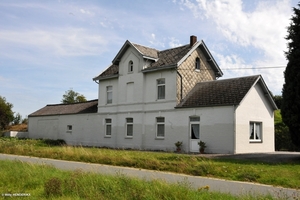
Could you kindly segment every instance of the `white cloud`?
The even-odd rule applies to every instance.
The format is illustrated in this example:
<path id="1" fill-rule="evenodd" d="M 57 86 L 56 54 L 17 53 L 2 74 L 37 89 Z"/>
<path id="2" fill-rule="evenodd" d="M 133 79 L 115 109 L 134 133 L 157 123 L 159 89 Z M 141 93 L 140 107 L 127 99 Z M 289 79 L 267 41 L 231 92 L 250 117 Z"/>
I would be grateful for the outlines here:
<path id="1" fill-rule="evenodd" d="M 286 49 L 286 41 L 284 38 L 287 33 L 286 27 L 289 25 L 289 20 L 292 13 L 291 10 L 291 5 L 289 0 L 266 1 L 258 1 L 258 3 L 254 9 L 250 11 L 245 10 L 242 0 L 197 0 L 193 1 L 189 0 L 182 0 L 181 4 L 191 10 L 195 18 L 199 18 L 204 17 L 208 20 L 212 21 L 216 26 L 217 30 L 224 36 L 225 40 L 220 42 L 230 42 L 234 45 L 246 49 L 253 48 L 256 53 L 255 59 L 248 59 L 250 63 L 245 64 L 243 57 L 248 57 L 250 56 L 240 53 L 224 52 L 227 56 L 221 56 L 222 52 L 218 52 L 217 56 L 220 63 L 221 68 L 244 68 L 264 66 L 273 67 L 271 66 L 285 65 L 286 61 L 283 53 Z M 268 70 L 247 70 L 248 75 L 261 73 L 267 81 L 270 88 L 278 93 L 281 91 L 283 80 L 283 69 L 276 69 L 276 72 L 272 69 Z M 242 75 L 247 73 L 240 70 L 229 74 Z"/>
<path id="2" fill-rule="evenodd" d="M 2 55 L 11 49 L 18 49 L 22 48 L 31 49 L 31 51 L 44 52 L 51 54 L 62 56 L 75 56 L 96 55 L 104 51 L 102 47 L 106 44 L 106 40 L 100 35 L 94 34 L 85 29 L 79 28 L 60 28 L 53 30 L 25 30 L 21 31 L 5 30 L 0 31 L 0 43 L 2 44 L 3 50 Z M 6 54 L 15 55 L 11 52 Z"/>
<path id="3" fill-rule="evenodd" d="M 182 45 L 179 40 L 173 37 L 169 38 L 170 42 L 169 40 L 169 46 L 172 48 L 179 47 L 177 46 L 182 46 Z"/>

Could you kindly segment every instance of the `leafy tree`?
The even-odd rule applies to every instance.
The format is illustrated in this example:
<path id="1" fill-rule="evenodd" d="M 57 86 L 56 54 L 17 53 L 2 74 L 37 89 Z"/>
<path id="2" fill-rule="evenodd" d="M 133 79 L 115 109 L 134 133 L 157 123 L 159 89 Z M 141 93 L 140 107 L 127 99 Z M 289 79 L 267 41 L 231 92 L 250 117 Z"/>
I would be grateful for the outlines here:
<path id="1" fill-rule="evenodd" d="M 60 101 L 64 104 L 69 104 L 74 103 L 85 102 L 87 101 L 85 97 L 84 95 L 83 97 L 83 95 L 76 92 L 71 89 L 67 91 L 66 91 L 64 95 L 63 94 L 63 99 Z"/>
<path id="2" fill-rule="evenodd" d="M 282 95 L 283 98 L 281 107 L 281 111 L 283 122 L 289 127 L 290 135 L 292 140 L 295 145 L 300 147 L 300 8 L 300 3 L 298 3 L 298 8 L 293 8 L 294 14 L 292 15 L 290 24 L 288 28 L 288 35 L 285 37 L 288 41 L 288 50 L 285 54 L 288 61 L 288 63 L 284 73 L 285 82 L 283 86 Z"/>
<path id="3" fill-rule="evenodd" d="M 279 110 L 280 109 L 281 109 L 282 100 L 282 96 L 280 95 L 276 95 L 272 97 L 274 98 L 273 99 Z"/>
<path id="4" fill-rule="evenodd" d="M 6 102 L 6 101 L 5 97 L 0 96 L 0 127 L 1 129 L 5 129 L 8 126 L 10 122 L 12 122 L 14 118 L 14 114 L 12 110 L 13 104 Z"/>
<path id="5" fill-rule="evenodd" d="M 17 113 L 14 118 L 13 120 L 13 124 L 16 125 L 21 123 L 22 117 L 20 114 L 21 113 Z"/>

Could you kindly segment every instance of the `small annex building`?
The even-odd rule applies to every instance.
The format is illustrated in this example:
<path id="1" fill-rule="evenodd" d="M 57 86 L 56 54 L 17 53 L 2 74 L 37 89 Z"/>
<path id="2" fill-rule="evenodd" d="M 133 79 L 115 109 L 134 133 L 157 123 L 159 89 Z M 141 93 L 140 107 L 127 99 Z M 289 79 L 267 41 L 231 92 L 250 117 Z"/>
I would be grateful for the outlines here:
<path id="1" fill-rule="evenodd" d="M 257 75 L 227 79 L 219 79 L 223 74 L 204 42 L 198 41 L 196 36 L 190 36 L 190 44 L 161 51 L 126 41 L 114 58 L 110 66 L 93 79 L 98 85 L 98 99 L 82 103 L 48 105 L 29 115 L 29 138 L 64 139 L 68 145 L 77 145 L 132 149 L 173 151 L 177 148 L 173 145 L 178 141 L 183 142 L 182 151 L 187 152 L 199 152 L 198 141 L 203 141 L 207 144 L 206 152 L 230 154 L 243 153 L 273 152 L 275 148 L 274 129 L 274 112 L 277 108 L 261 75 Z"/>

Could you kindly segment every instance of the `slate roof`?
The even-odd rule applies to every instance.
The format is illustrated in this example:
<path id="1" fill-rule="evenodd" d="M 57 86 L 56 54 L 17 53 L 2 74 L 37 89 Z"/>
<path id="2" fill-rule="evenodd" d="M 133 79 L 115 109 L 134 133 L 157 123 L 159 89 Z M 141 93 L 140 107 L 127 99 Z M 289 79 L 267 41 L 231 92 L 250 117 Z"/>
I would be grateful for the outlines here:
<path id="1" fill-rule="evenodd" d="M 158 57 L 158 53 L 159 51 L 153 48 L 143 46 L 138 44 L 132 43 L 132 44 L 141 54 L 150 58 L 152 58 L 157 59 Z"/>
<path id="2" fill-rule="evenodd" d="M 97 109 L 98 101 L 97 99 L 95 100 L 93 100 L 85 102 L 80 103 L 66 104 L 56 104 L 48 105 L 44 107 L 29 115 L 29 117 L 42 116 L 61 115 L 74 114 L 93 113 L 97 113 Z"/>
<path id="3" fill-rule="evenodd" d="M 181 47 L 172 48 L 161 51 L 148 47 L 133 43 L 132 43 L 127 40 L 113 60 L 111 65 L 103 72 L 98 76 L 92 79 L 97 80 L 110 78 L 117 77 L 119 73 L 119 63 L 121 58 L 130 46 L 136 49 L 140 53 L 142 57 L 149 59 L 153 61 L 151 65 L 142 71 L 145 72 L 169 68 L 176 67 L 180 60 L 187 56 L 190 51 L 194 48 L 200 47 L 207 59 L 213 61 L 212 64 L 217 76 L 222 76 L 222 72 L 214 60 L 206 46 L 202 40 L 198 42 L 192 46 L 188 45 L 180 46 Z"/>
<path id="4" fill-rule="evenodd" d="M 242 77 L 236 78 L 219 80 L 203 82 L 198 82 L 195 86 L 185 98 L 176 108 L 195 107 L 218 106 L 233 105 L 238 105 L 243 99 L 250 89 L 261 77 L 259 74 L 254 76 Z"/>

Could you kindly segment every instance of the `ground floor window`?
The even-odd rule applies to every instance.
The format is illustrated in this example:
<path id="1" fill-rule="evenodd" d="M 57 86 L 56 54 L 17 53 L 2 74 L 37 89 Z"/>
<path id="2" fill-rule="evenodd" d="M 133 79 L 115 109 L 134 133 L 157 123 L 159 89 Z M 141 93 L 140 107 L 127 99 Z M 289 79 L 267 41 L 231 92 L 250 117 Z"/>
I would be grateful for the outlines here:
<path id="1" fill-rule="evenodd" d="M 110 137 L 111 136 L 112 126 L 112 119 L 105 119 L 105 136 L 106 136 Z"/>
<path id="2" fill-rule="evenodd" d="M 165 118 L 163 117 L 157 117 L 156 120 L 156 138 L 164 138 L 165 136 Z"/>
<path id="3" fill-rule="evenodd" d="M 249 133 L 250 137 L 249 135 L 250 142 L 261 142 L 262 140 L 262 123 L 260 122 L 250 122 L 250 129 Z"/>
<path id="4" fill-rule="evenodd" d="M 126 118 L 126 137 L 133 137 L 133 118 Z"/>

